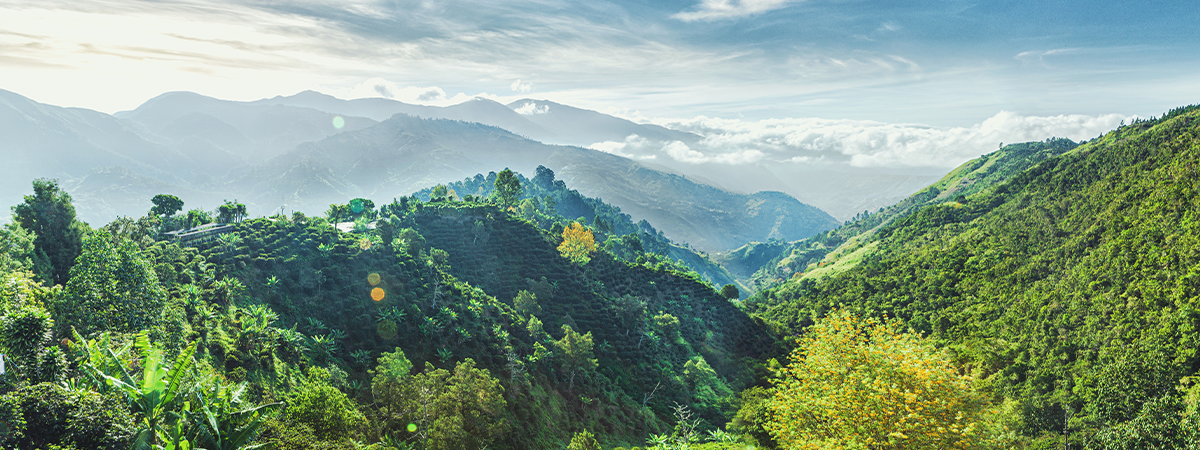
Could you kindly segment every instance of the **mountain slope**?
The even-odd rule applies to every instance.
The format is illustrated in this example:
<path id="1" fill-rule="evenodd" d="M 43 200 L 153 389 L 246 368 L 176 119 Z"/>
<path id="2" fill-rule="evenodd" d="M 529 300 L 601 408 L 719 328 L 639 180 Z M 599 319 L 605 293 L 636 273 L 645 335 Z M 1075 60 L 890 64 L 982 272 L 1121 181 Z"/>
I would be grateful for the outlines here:
<path id="1" fill-rule="evenodd" d="M 313 91 L 306 91 L 290 96 L 280 96 L 249 103 L 255 105 L 283 105 L 307 108 L 345 115 L 367 117 L 377 121 L 383 121 L 398 113 L 423 118 L 457 120 L 467 122 L 473 122 L 498 127 L 529 138 L 545 142 L 552 142 L 558 137 L 555 133 L 532 122 L 501 104 L 484 98 L 477 98 L 459 104 L 444 107 L 409 104 L 384 98 L 368 98 L 349 100 L 343 100 Z"/>
<path id="2" fill-rule="evenodd" d="M 379 200 L 401 197 L 431 185 L 509 167 L 528 174 L 539 164 L 552 168 L 566 182 L 588 196 L 602 198 L 638 219 L 650 220 L 673 240 L 686 242 L 704 251 L 732 248 L 752 240 L 801 238 L 831 228 L 837 223 L 825 213 L 780 193 L 736 194 L 692 181 L 684 177 L 652 170 L 624 158 L 582 148 L 545 145 L 490 126 L 445 120 L 429 120 L 399 115 L 366 129 L 342 133 L 320 141 L 299 146 L 296 150 L 237 173 L 223 189 L 247 194 L 260 208 L 273 209 L 282 206 L 321 212 L 327 205 L 362 196 Z"/>
<path id="3" fill-rule="evenodd" d="M 676 131 L 653 125 L 647 126 L 594 111 L 577 108 L 544 100 L 523 99 L 509 103 L 507 107 L 521 113 L 530 121 L 556 134 L 557 138 L 544 141 L 550 143 L 584 146 L 607 141 L 623 141 L 631 134 L 655 141 L 666 141 L 681 140 L 689 144 L 700 140 L 700 136 L 689 133 Z"/>
<path id="4" fill-rule="evenodd" d="M 1155 412 L 1163 408 L 1182 408 L 1178 394 L 1191 386 L 1177 381 L 1200 371 L 1200 354 L 1195 350 L 1200 338 L 1200 230 L 1200 107 L 1180 108 L 1157 120 L 1139 121 L 1027 169 L 1008 181 L 956 202 L 928 205 L 882 229 L 858 253 L 859 264 L 828 276 L 793 280 L 748 300 L 751 309 L 789 332 L 796 332 L 837 305 L 909 319 L 909 325 L 942 341 L 995 395 L 1014 401 L 1017 431 L 1032 439 L 1047 433 L 1082 444 L 1093 436 L 1118 436 L 1138 427 L 1136 420 L 1152 420 L 1165 427 L 1180 427 L 1179 414 Z M 1046 418 L 1076 415 L 1068 422 Z"/>
<path id="5" fill-rule="evenodd" d="M 118 112 L 114 116 L 140 124 L 150 132 L 161 137 L 163 145 L 176 149 L 190 149 L 197 158 L 209 152 L 223 153 L 236 156 L 226 168 L 248 162 L 259 162 L 291 150 L 301 143 L 321 139 L 344 130 L 353 130 L 372 125 L 377 122 L 366 118 L 350 116 L 343 117 L 344 125 L 339 130 L 334 123 L 335 114 L 312 109 L 278 105 L 259 105 L 217 99 L 189 92 L 169 92 L 147 101 L 134 110 Z M 198 147 L 190 138 L 203 140 L 206 145 Z"/>
<path id="6" fill-rule="evenodd" d="M 714 255 L 714 259 L 734 271 L 746 285 L 765 286 L 780 282 L 798 274 L 817 276 L 829 273 L 830 269 L 820 269 L 829 266 L 843 270 L 858 262 L 848 260 L 841 264 L 843 257 L 851 254 L 871 241 L 871 237 L 885 226 L 926 206 L 953 202 L 1004 182 L 1036 164 L 1075 148 L 1077 144 L 1067 139 L 1050 139 L 1043 142 L 1012 144 L 994 152 L 964 163 L 937 182 L 917 192 L 898 203 L 874 213 L 864 212 L 842 226 L 822 234 L 784 245 L 749 244 L 741 249 Z"/>
<path id="7" fill-rule="evenodd" d="M 669 430 L 673 403 L 688 404 L 710 424 L 726 421 L 720 400 L 704 392 L 733 392 L 755 382 L 756 360 L 771 355 L 773 339 L 759 324 L 707 286 L 666 271 L 622 263 L 601 252 L 581 267 L 558 255 L 556 238 L 489 204 L 405 202 L 388 210 L 419 236 L 382 245 L 378 235 L 352 235 L 339 232 L 321 220 L 256 219 L 235 225 L 236 238 L 200 245 L 201 259 L 164 243 L 156 244 L 157 268 L 170 288 L 190 282 L 197 272 L 218 279 L 236 278 L 247 289 L 237 302 L 242 310 L 260 302 L 278 313 L 279 329 L 290 328 L 335 344 L 319 348 L 316 338 L 307 353 L 286 345 L 268 357 L 241 342 L 223 343 L 225 330 L 197 327 L 203 353 L 220 367 L 273 392 L 284 391 L 288 366 L 306 363 L 344 370 L 355 383 L 345 389 L 369 415 L 380 407 L 369 388 L 374 358 L 399 346 L 418 369 L 428 363 L 445 369 L 469 357 L 499 380 L 509 403 L 503 417 L 511 424 L 496 443 L 501 448 L 557 448 L 569 441 L 575 428 L 591 428 L 614 445 L 640 444 L 648 434 Z M 566 368 L 565 356 L 553 342 L 564 336 L 562 325 L 591 336 L 597 367 L 573 377 Z M 701 360 L 713 377 L 675 376 L 685 366 Z M 513 299 L 523 290 L 535 292 L 537 306 L 518 310 Z M 206 289 L 202 303 L 217 301 Z M 371 297 L 376 288 L 387 295 Z"/>
<path id="8" fill-rule="evenodd" d="M 729 284 L 739 286 L 739 292 L 748 292 L 729 272 L 693 249 L 672 242 L 645 220 L 635 223 L 630 215 L 622 212 L 620 208 L 609 204 L 600 199 L 585 197 L 576 190 L 571 189 L 561 180 L 555 180 L 554 171 L 538 165 L 535 179 L 531 180 L 517 173 L 522 190 L 516 213 L 544 230 L 557 230 L 570 225 L 566 222 L 582 219 L 583 223 L 591 225 L 597 246 L 613 254 L 617 259 L 630 263 L 639 263 L 686 272 L 693 271 L 702 279 L 717 288 Z M 496 173 L 491 171 L 486 177 L 482 174 L 444 185 L 457 196 L 474 196 L 479 199 L 493 196 Z M 424 202 L 431 200 L 433 188 L 428 188 L 413 194 Z"/>

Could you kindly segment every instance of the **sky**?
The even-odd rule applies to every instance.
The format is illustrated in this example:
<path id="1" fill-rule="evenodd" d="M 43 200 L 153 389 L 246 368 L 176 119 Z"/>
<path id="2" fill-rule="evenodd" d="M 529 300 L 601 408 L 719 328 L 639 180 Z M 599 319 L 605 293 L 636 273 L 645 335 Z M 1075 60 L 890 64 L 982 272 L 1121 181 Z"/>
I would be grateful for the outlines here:
<path id="1" fill-rule="evenodd" d="M 1200 99 L 1200 1 L 1021 0 L 950 0 L 898 1 L 837 0 L 507 1 L 446 1 L 304 0 L 227 2 L 212 0 L 108 1 L 0 1 L 0 87 L 48 104 L 89 108 L 110 113 L 131 109 L 165 91 L 190 91 L 229 100 L 251 100 L 313 89 L 343 98 L 381 96 L 412 103 L 447 105 L 480 96 L 503 102 L 535 98 L 705 133 L 716 144 L 749 143 L 728 151 L 745 153 L 783 138 L 765 131 L 790 126 L 788 135 L 833 124 L 843 132 L 820 134 L 825 140 L 866 133 L 870 151 L 857 157 L 858 165 L 921 164 L 952 166 L 1003 140 L 1057 136 L 1086 140 L 1134 116 L 1150 117 Z M 746 160 L 720 153 L 700 157 L 733 163 Z M 1023 127 L 1010 133 L 990 129 L 999 123 Z M 675 151 L 681 162 L 696 155 Z M 926 158 L 907 160 L 904 150 Z"/>

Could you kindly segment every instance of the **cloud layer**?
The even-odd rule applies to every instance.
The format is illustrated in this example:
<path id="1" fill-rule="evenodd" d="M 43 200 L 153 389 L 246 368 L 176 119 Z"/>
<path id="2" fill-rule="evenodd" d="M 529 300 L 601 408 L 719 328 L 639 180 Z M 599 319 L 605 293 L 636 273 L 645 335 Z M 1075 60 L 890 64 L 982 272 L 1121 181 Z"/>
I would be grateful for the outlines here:
<path id="1" fill-rule="evenodd" d="M 653 123 L 677 130 L 691 132 L 703 138 L 690 146 L 681 141 L 656 142 L 634 135 L 621 142 L 605 142 L 594 144 L 590 148 L 638 159 L 655 159 L 687 164 L 716 163 L 737 165 L 759 163 L 796 163 L 864 168 L 952 168 L 968 160 L 997 149 L 1001 144 L 1043 140 L 1053 137 L 1063 137 L 1078 141 L 1091 139 L 1117 127 L 1123 121 L 1130 121 L 1134 117 L 1112 114 L 1095 116 L 1081 115 L 1029 116 L 1003 111 L 970 127 L 936 127 L 913 124 L 897 124 L 867 121 L 818 119 L 779 119 L 751 121 L 698 117 L 691 119 L 658 119 Z"/>

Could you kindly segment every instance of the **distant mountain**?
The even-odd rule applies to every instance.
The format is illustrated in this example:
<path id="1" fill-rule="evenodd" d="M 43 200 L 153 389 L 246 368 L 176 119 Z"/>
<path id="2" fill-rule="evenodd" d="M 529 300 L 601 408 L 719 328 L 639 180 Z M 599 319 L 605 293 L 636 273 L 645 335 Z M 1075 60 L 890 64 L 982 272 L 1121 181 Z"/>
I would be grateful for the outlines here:
<path id="1" fill-rule="evenodd" d="M 689 143 L 693 143 L 700 140 L 700 136 L 689 133 L 670 130 L 656 125 L 641 125 L 631 121 L 589 110 L 581 109 L 544 100 L 523 99 L 507 104 L 509 108 L 522 114 L 530 121 L 556 134 L 560 139 L 548 139 L 543 142 L 570 145 L 584 146 L 607 141 L 624 141 L 628 136 L 636 135 L 650 140 L 667 142 L 679 140 Z"/>
<path id="2" fill-rule="evenodd" d="M 0 90 L 0 153 L 5 156 L 4 164 L 0 164 L 0 202 L 6 205 L 13 205 L 22 201 L 22 193 L 30 191 L 30 180 L 42 177 L 73 179 L 87 176 L 93 168 L 123 166 L 132 173 L 152 177 L 167 183 L 183 183 L 184 178 L 191 176 L 193 161 L 184 155 L 146 138 L 136 124 L 129 123 L 100 112 L 78 108 L 65 108 L 42 104 L 8 91 Z"/>
<path id="3" fill-rule="evenodd" d="M 454 120 L 479 123 L 498 127 L 529 138 L 545 142 L 552 142 L 558 137 L 555 133 L 541 127 L 501 104 L 484 98 L 476 98 L 466 102 L 446 107 L 415 105 L 384 98 L 371 98 L 344 100 L 313 91 L 305 91 L 292 96 L 279 96 L 249 103 L 255 105 L 281 105 L 308 108 L 339 114 L 366 117 L 378 121 L 386 120 L 396 114 L 402 114 L 425 118 Z"/>
<path id="4" fill-rule="evenodd" d="M 396 116 L 377 125 L 299 146 L 296 150 L 236 173 L 222 189 L 245 194 L 261 208 L 278 208 L 323 211 L 327 205 L 358 196 L 383 200 L 406 195 L 434 184 L 509 167 L 529 175 L 537 165 L 545 165 L 558 173 L 560 178 L 589 196 L 600 197 L 638 219 L 647 219 L 672 239 L 708 251 L 732 248 L 752 240 L 795 239 L 832 228 L 837 222 L 830 216 L 783 193 L 736 194 L 696 182 L 685 177 L 649 169 L 629 159 L 583 148 L 545 145 L 494 127 L 455 121 L 420 119 L 408 116 Z"/>
<path id="5" fill-rule="evenodd" d="M 160 144 L 188 155 L 210 169 L 213 176 L 222 176 L 231 168 L 247 163 L 260 162 L 293 149 L 300 143 L 321 139 L 339 132 L 363 128 L 375 124 L 377 120 L 347 115 L 342 118 L 342 128 L 335 126 L 334 119 L 338 114 L 309 108 L 227 101 L 188 92 L 170 92 L 151 99 L 132 111 L 118 112 L 113 116 L 139 124 L 158 138 Z"/>
<path id="6" fill-rule="evenodd" d="M 341 100 L 313 92 L 253 102 L 225 101 L 187 92 L 165 93 L 130 111 L 109 115 L 89 110 L 48 106 L 6 91 L 0 109 L 5 134 L 0 146 L 15 156 L 4 168 L 3 194 L 10 205 L 20 202 L 33 177 L 56 177 L 74 196 L 96 200 L 80 210 L 81 220 L 104 224 L 119 215 L 142 216 L 148 208 L 146 200 L 161 190 L 185 194 L 186 207 L 214 208 L 223 200 L 240 200 L 259 213 L 299 210 L 320 214 L 328 205 L 358 196 L 383 200 L 406 195 L 435 184 L 510 167 L 527 174 L 540 164 L 554 169 L 561 178 L 588 196 L 603 198 L 639 220 L 648 220 L 672 239 L 704 251 L 725 250 L 755 240 L 776 239 L 795 240 L 836 226 L 834 218 L 785 194 L 764 192 L 745 194 L 724 189 L 722 174 L 716 171 L 709 176 L 684 175 L 672 169 L 584 148 L 548 145 L 520 136 L 521 132 L 556 139 L 556 135 L 507 106 L 481 99 L 445 108 L 411 105 L 384 99 Z M 662 139 L 693 138 L 659 127 L 646 127 L 591 111 L 545 102 L 538 119 L 563 131 L 599 139 L 635 132 Z M 785 184 L 765 171 L 757 178 L 771 189 Z M 503 124 L 518 132 L 481 124 L 473 121 Z M 407 113 L 446 118 L 424 120 Z M 390 117 L 380 124 L 373 118 Z"/>

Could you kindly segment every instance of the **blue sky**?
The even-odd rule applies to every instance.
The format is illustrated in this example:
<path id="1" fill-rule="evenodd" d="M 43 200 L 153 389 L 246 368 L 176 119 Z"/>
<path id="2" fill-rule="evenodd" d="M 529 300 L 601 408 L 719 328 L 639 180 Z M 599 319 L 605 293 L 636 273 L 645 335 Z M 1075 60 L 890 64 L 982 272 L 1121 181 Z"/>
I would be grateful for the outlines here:
<path id="1" fill-rule="evenodd" d="M 1001 112 L 1022 117 L 1107 117 L 1097 127 L 1111 126 L 1119 117 L 1157 115 L 1171 108 L 1200 101 L 1200 1 L 1024 1 L 688 0 L 655 2 L 538 0 L 517 2 L 325 0 L 227 2 L 207 0 L 137 2 L 129 1 L 0 1 L 0 87 L 43 102 L 112 112 L 132 108 L 163 91 L 186 90 L 226 99 L 249 100 L 313 89 L 342 97 L 385 96 L 414 103 L 451 104 L 479 95 L 505 102 L 530 96 L 642 120 L 669 123 L 705 118 L 753 122 L 806 118 L 975 129 Z M 1095 137 L 1094 126 L 1069 137 Z"/>

